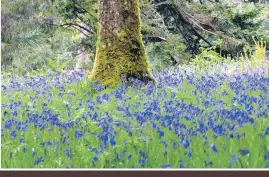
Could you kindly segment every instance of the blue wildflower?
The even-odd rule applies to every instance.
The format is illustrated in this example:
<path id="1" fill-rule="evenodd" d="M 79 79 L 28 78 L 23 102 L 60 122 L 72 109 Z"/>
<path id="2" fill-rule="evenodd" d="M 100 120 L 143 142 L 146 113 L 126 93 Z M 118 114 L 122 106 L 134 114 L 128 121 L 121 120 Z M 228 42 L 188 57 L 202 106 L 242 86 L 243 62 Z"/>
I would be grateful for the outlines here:
<path id="1" fill-rule="evenodd" d="M 36 153 L 34 149 L 32 149 L 31 155 L 34 156 L 35 156 Z"/>
<path id="2" fill-rule="evenodd" d="M 69 159 L 72 159 L 72 155 L 70 149 L 71 148 L 66 148 L 68 149 L 65 149 L 63 153 L 68 156 Z"/>
<path id="3" fill-rule="evenodd" d="M 103 136 L 102 134 L 101 139 L 104 143 L 105 144 L 107 144 L 108 140 L 108 135 L 106 134 L 104 135 Z"/>
<path id="4" fill-rule="evenodd" d="M 16 125 L 17 130 L 24 131 L 28 128 L 28 124 L 23 122 L 17 122 Z"/>
<path id="5" fill-rule="evenodd" d="M 216 146 L 214 145 L 211 146 L 211 147 L 214 152 L 218 153 L 218 150 Z"/>
<path id="6" fill-rule="evenodd" d="M 190 160 L 192 157 L 192 153 L 191 152 L 187 152 L 187 155 Z"/>
<path id="7" fill-rule="evenodd" d="M 184 164 L 180 164 L 180 168 L 187 168 Z"/>
<path id="8" fill-rule="evenodd" d="M 84 135 L 83 134 L 81 131 L 77 130 L 76 129 L 74 136 L 76 138 L 80 138 Z"/>
<path id="9" fill-rule="evenodd" d="M 42 103 L 42 108 L 46 107 L 47 105 L 47 103 L 43 102 Z"/>
<path id="10" fill-rule="evenodd" d="M 38 165 L 40 163 L 44 161 L 42 157 L 43 156 L 40 156 L 35 160 L 34 165 Z"/>
<path id="11" fill-rule="evenodd" d="M 265 131 L 265 135 L 269 135 L 269 127 L 267 127 Z"/>
<path id="12" fill-rule="evenodd" d="M 13 121 L 14 120 L 8 119 L 7 119 L 4 126 L 4 129 L 8 129 L 11 130 L 12 129 Z"/>
<path id="13" fill-rule="evenodd" d="M 109 101 L 109 96 L 106 92 L 102 97 L 104 100 Z"/>
<path id="14" fill-rule="evenodd" d="M 116 155 L 116 160 L 119 161 L 120 159 L 120 154 L 118 152 Z"/>
<path id="15" fill-rule="evenodd" d="M 219 135 L 222 135 L 224 131 L 222 123 L 221 125 L 218 125 L 213 128 L 213 131 Z"/>
<path id="16" fill-rule="evenodd" d="M 13 137 L 13 139 L 16 138 L 17 134 L 16 131 L 11 131 L 10 135 L 12 139 Z"/>
<path id="17" fill-rule="evenodd" d="M 236 162 L 238 161 L 238 157 L 237 154 L 233 154 L 229 161 L 230 164 L 232 165 Z"/>
<path id="18" fill-rule="evenodd" d="M 23 149 L 24 154 L 27 150 L 27 147 L 25 145 L 23 148 Z"/>
<path id="19" fill-rule="evenodd" d="M 112 146 L 116 145 L 115 138 L 115 136 L 112 136 L 110 139 L 110 145 Z"/>
<path id="20" fill-rule="evenodd" d="M 39 144 L 44 147 L 47 146 L 51 146 L 52 145 L 51 141 L 46 141 Z"/>
<path id="21" fill-rule="evenodd" d="M 127 157 L 128 160 L 130 160 L 132 156 L 130 153 Z"/>
<path id="22" fill-rule="evenodd" d="M 94 156 L 93 159 L 94 162 L 97 162 L 98 161 L 98 157 L 96 156 Z"/>
<path id="23" fill-rule="evenodd" d="M 142 158 L 146 159 L 147 157 L 147 153 L 143 151 L 140 151 L 140 154 Z"/>
<path id="24" fill-rule="evenodd" d="M 164 131 L 160 130 L 158 131 L 159 135 L 159 138 L 162 138 L 164 135 Z"/>
<path id="25" fill-rule="evenodd" d="M 191 141 L 187 139 L 184 144 L 184 148 L 187 149 L 189 146 L 190 148 Z"/>
<path id="26" fill-rule="evenodd" d="M 139 159 L 139 164 L 142 166 L 144 166 L 146 162 L 146 160 L 142 158 Z"/>
<path id="27" fill-rule="evenodd" d="M 102 104 L 101 97 L 99 96 L 98 95 L 96 101 L 97 99 L 97 103 Z"/>
<path id="28" fill-rule="evenodd" d="M 98 161 L 98 157 L 96 156 L 95 155 L 92 159 L 92 163 L 94 167 L 97 161 Z"/>
<path id="29" fill-rule="evenodd" d="M 99 115 L 95 112 L 91 118 L 93 120 L 97 120 L 98 116 Z"/>
<path id="30" fill-rule="evenodd" d="M 67 141 L 68 137 L 66 135 L 63 139 L 62 143 L 65 144 Z"/>
<path id="31" fill-rule="evenodd" d="M 240 154 L 244 156 L 250 153 L 248 149 L 242 149 L 241 151 L 240 149 Z"/>
<path id="32" fill-rule="evenodd" d="M 24 139 L 22 138 L 21 137 L 19 141 L 21 145 L 22 144 L 25 143 Z"/>
<path id="33" fill-rule="evenodd" d="M 265 154 L 264 159 L 265 161 L 269 160 L 269 149 L 267 149 Z"/>
<path id="34" fill-rule="evenodd" d="M 205 161 L 205 166 L 212 166 L 213 164 L 213 162 L 212 161 L 208 162 Z"/>

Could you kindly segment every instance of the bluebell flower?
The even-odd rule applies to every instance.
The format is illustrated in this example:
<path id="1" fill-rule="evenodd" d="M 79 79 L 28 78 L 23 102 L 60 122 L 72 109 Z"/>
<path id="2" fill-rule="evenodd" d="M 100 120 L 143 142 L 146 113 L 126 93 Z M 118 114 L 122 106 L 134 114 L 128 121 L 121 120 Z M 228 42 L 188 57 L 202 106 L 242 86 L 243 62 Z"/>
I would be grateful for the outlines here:
<path id="1" fill-rule="evenodd" d="M 191 152 L 187 152 L 187 155 L 190 160 L 192 157 L 192 153 Z"/>
<path id="2" fill-rule="evenodd" d="M 236 135 L 237 139 L 240 139 L 242 136 L 242 134 L 238 134 Z"/>
<path id="3" fill-rule="evenodd" d="M 112 136 L 110 139 L 110 145 L 112 146 L 116 145 L 115 138 L 115 136 Z"/>
<path id="4" fill-rule="evenodd" d="M 132 136 L 133 135 L 132 132 L 128 132 L 129 136 Z"/>
<path id="5" fill-rule="evenodd" d="M 233 134 L 229 134 L 229 138 L 232 138 L 230 139 L 234 138 Z"/>
<path id="6" fill-rule="evenodd" d="M 98 161 L 98 157 L 96 156 L 95 155 L 92 159 L 92 163 L 94 167 L 97 161 Z"/>
<path id="7" fill-rule="evenodd" d="M 28 124 L 24 122 L 17 122 L 16 125 L 17 130 L 23 131 L 27 130 L 28 126 Z"/>
<path id="8" fill-rule="evenodd" d="M 180 168 L 187 168 L 184 164 L 180 164 Z"/>
<path id="9" fill-rule="evenodd" d="M 13 109 L 12 114 L 13 117 L 17 117 L 17 111 L 14 111 Z"/>
<path id="10" fill-rule="evenodd" d="M 21 144 L 25 143 L 24 138 L 20 138 L 19 143 L 20 141 L 20 145 Z"/>
<path id="11" fill-rule="evenodd" d="M 240 152 L 240 154 L 244 156 L 250 153 L 248 149 L 241 149 Z"/>
<path id="12" fill-rule="evenodd" d="M 164 135 L 164 131 L 160 130 L 158 131 L 159 135 L 159 138 L 162 138 Z"/>
<path id="13" fill-rule="evenodd" d="M 17 134 L 16 131 L 11 131 L 10 135 L 12 139 L 13 137 L 13 139 L 16 138 Z"/>
<path id="14" fill-rule="evenodd" d="M 213 162 L 212 161 L 206 162 L 205 160 L 205 166 L 212 166 L 213 164 Z"/>
<path id="15" fill-rule="evenodd" d="M 93 159 L 94 162 L 97 162 L 98 161 L 98 157 L 96 156 L 94 156 Z"/>
<path id="16" fill-rule="evenodd" d="M 229 161 L 230 164 L 232 165 L 236 162 L 238 161 L 238 157 L 237 154 L 233 154 Z"/>
<path id="17" fill-rule="evenodd" d="M 32 149 L 31 155 L 34 156 L 36 155 L 36 153 L 34 149 Z"/>
<path id="18" fill-rule="evenodd" d="M 101 139 L 104 143 L 105 144 L 107 144 L 108 140 L 108 135 L 106 134 L 104 135 L 103 136 L 102 134 Z"/>
<path id="19" fill-rule="evenodd" d="M 190 147 L 191 141 L 187 139 L 186 138 L 184 145 L 185 150 L 186 149 Z"/>
<path id="20" fill-rule="evenodd" d="M 269 160 L 269 149 L 266 149 L 266 152 L 264 158 L 265 161 Z"/>
<path id="21" fill-rule="evenodd" d="M 42 108 L 46 107 L 47 105 L 47 103 L 43 102 L 42 103 Z"/>
<path id="22" fill-rule="evenodd" d="M 63 153 L 68 156 L 69 159 L 72 159 L 72 156 L 70 148 L 68 148 L 64 150 Z"/>
<path id="23" fill-rule="evenodd" d="M 223 125 L 218 125 L 214 127 L 213 130 L 213 131 L 219 135 L 223 135 L 224 129 L 223 130 Z"/>
<path id="24" fill-rule="evenodd" d="M 23 148 L 23 149 L 24 154 L 27 150 L 27 147 L 25 145 Z"/>
<path id="25" fill-rule="evenodd" d="M 118 152 L 116 155 L 116 160 L 119 161 L 120 159 L 120 154 Z"/>
<path id="26" fill-rule="evenodd" d="M 139 164 L 143 167 L 145 165 L 146 161 L 145 159 L 141 158 L 139 160 Z"/>
<path id="27" fill-rule="evenodd" d="M 101 97 L 99 96 L 98 95 L 96 100 L 98 104 L 102 104 Z"/>
<path id="28" fill-rule="evenodd" d="M 39 127 L 42 132 L 46 127 L 45 124 L 39 124 Z"/>
<path id="29" fill-rule="evenodd" d="M 51 146 L 52 145 L 51 141 L 46 141 L 39 144 L 44 147 L 47 146 Z"/>
<path id="30" fill-rule="evenodd" d="M 104 100 L 109 101 L 109 96 L 106 92 L 102 97 Z"/>
<path id="31" fill-rule="evenodd" d="M 43 156 L 40 156 L 35 160 L 34 165 L 38 165 L 40 163 L 44 161 L 42 157 Z"/>
<path id="32" fill-rule="evenodd" d="M 76 129 L 74 136 L 76 138 L 80 138 L 84 135 L 83 134 L 81 131 L 77 130 Z"/>
<path id="33" fill-rule="evenodd" d="M 128 160 L 130 160 L 132 156 L 130 153 L 127 157 Z"/>
<path id="34" fill-rule="evenodd" d="M 267 127 L 264 134 L 267 135 L 269 135 L 269 127 Z"/>
<path id="35" fill-rule="evenodd" d="M 177 147 L 177 143 L 175 142 L 173 142 L 173 149 L 176 149 Z"/>
<path id="36" fill-rule="evenodd" d="M 140 151 L 140 154 L 142 158 L 146 159 L 147 157 L 147 153 L 143 151 Z"/>
<path id="37" fill-rule="evenodd" d="M 211 147 L 214 152 L 218 153 L 218 150 L 216 146 L 214 145 L 211 146 Z"/>
<path id="38" fill-rule="evenodd" d="M 91 151 L 97 154 L 98 152 L 99 151 L 95 148 L 92 148 Z"/>
<path id="39" fill-rule="evenodd" d="M 161 141 L 164 146 L 167 147 L 168 145 L 167 141 L 165 140 L 163 140 Z"/>
<path id="40" fill-rule="evenodd" d="M 97 120 L 98 116 L 99 115 L 95 112 L 91 118 L 93 120 Z"/>
<path id="41" fill-rule="evenodd" d="M 11 130 L 12 128 L 13 123 L 14 121 L 10 119 L 7 119 L 3 128 L 6 129 L 7 129 Z"/>

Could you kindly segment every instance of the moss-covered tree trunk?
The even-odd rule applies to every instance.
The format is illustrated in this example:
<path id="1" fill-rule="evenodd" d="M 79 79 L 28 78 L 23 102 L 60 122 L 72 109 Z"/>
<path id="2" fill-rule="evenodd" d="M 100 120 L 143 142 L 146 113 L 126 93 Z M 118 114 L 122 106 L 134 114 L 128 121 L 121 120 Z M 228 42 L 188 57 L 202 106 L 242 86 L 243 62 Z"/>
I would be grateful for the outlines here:
<path id="1" fill-rule="evenodd" d="M 115 85 L 121 82 L 122 75 L 125 75 L 127 78 L 134 77 L 146 82 L 153 80 L 148 68 L 148 63 L 140 31 L 140 21 L 139 0 L 99 0 L 99 27 L 98 38 L 95 62 L 92 70 L 89 76 L 89 79 L 94 82 L 98 81 L 104 85 Z"/>

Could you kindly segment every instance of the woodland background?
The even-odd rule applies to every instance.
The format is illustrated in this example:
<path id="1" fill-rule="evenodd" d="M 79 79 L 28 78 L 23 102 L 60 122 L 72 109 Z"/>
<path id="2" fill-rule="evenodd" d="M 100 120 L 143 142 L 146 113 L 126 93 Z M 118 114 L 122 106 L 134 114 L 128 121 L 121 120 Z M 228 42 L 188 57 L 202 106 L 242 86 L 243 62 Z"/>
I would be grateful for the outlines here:
<path id="1" fill-rule="evenodd" d="M 246 57 L 255 50 L 255 42 L 263 40 L 269 43 L 269 6 L 267 0 L 164 0 L 141 0 L 140 4 L 141 8 L 142 32 L 144 42 L 150 63 L 150 68 L 159 71 L 165 68 L 180 64 L 187 64 L 191 62 L 196 58 L 206 61 L 216 58 L 223 60 L 229 58 L 237 60 L 242 56 Z M 97 6 L 95 0 L 3 0 L 2 4 L 1 19 L 2 23 L 1 30 L 1 50 L 2 54 L 1 61 L 1 70 L 7 72 L 14 72 L 22 74 L 30 72 L 45 72 L 48 70 L 75 70 L 82 69 L 86 71 L 90 71 L 93 65 L 95 56 L 95 47 L 97 35 Z"/>

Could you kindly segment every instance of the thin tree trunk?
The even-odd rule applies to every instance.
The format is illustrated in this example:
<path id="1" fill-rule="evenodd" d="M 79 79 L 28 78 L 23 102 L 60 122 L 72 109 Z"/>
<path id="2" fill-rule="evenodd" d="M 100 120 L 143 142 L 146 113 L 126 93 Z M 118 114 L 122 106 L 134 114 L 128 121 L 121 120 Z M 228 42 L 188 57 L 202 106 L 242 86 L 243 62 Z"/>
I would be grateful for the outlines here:
<path id="1" fill-rule="evenodd" d="M 153 80 L 148 68 L 148 63 L 140 31 L 140 21 L 139 0 L 99 0 L 99 28 L 97 45 L 95 63 L 89 77 L 90 81 L 98 81 L 105 85 L 114 85 L 120 83 L 122 75 L 126 75 L 127 79 L 130 77 L 134 77 L 146 82 Z"/>
<path id="2" fill-rule="evenodd" d="M 89 60 L 88 52 L 84 46 L 81 46 L 78 50 L 78 56 L 76 58 L 77 60 L 75 69 L 78 70 L 82 70 L 83 68 L 83 66 L 88 65 L 91 63 L 90 58 Z M 81 29 L 80 35 L 80 39 L 85 39 L 89 33 L 85 30 Z M 88 28 L 88 26 L 86 24 L 82 23 L 81 22 L 80 26 L 85 27 L 87 30 Z"/>

